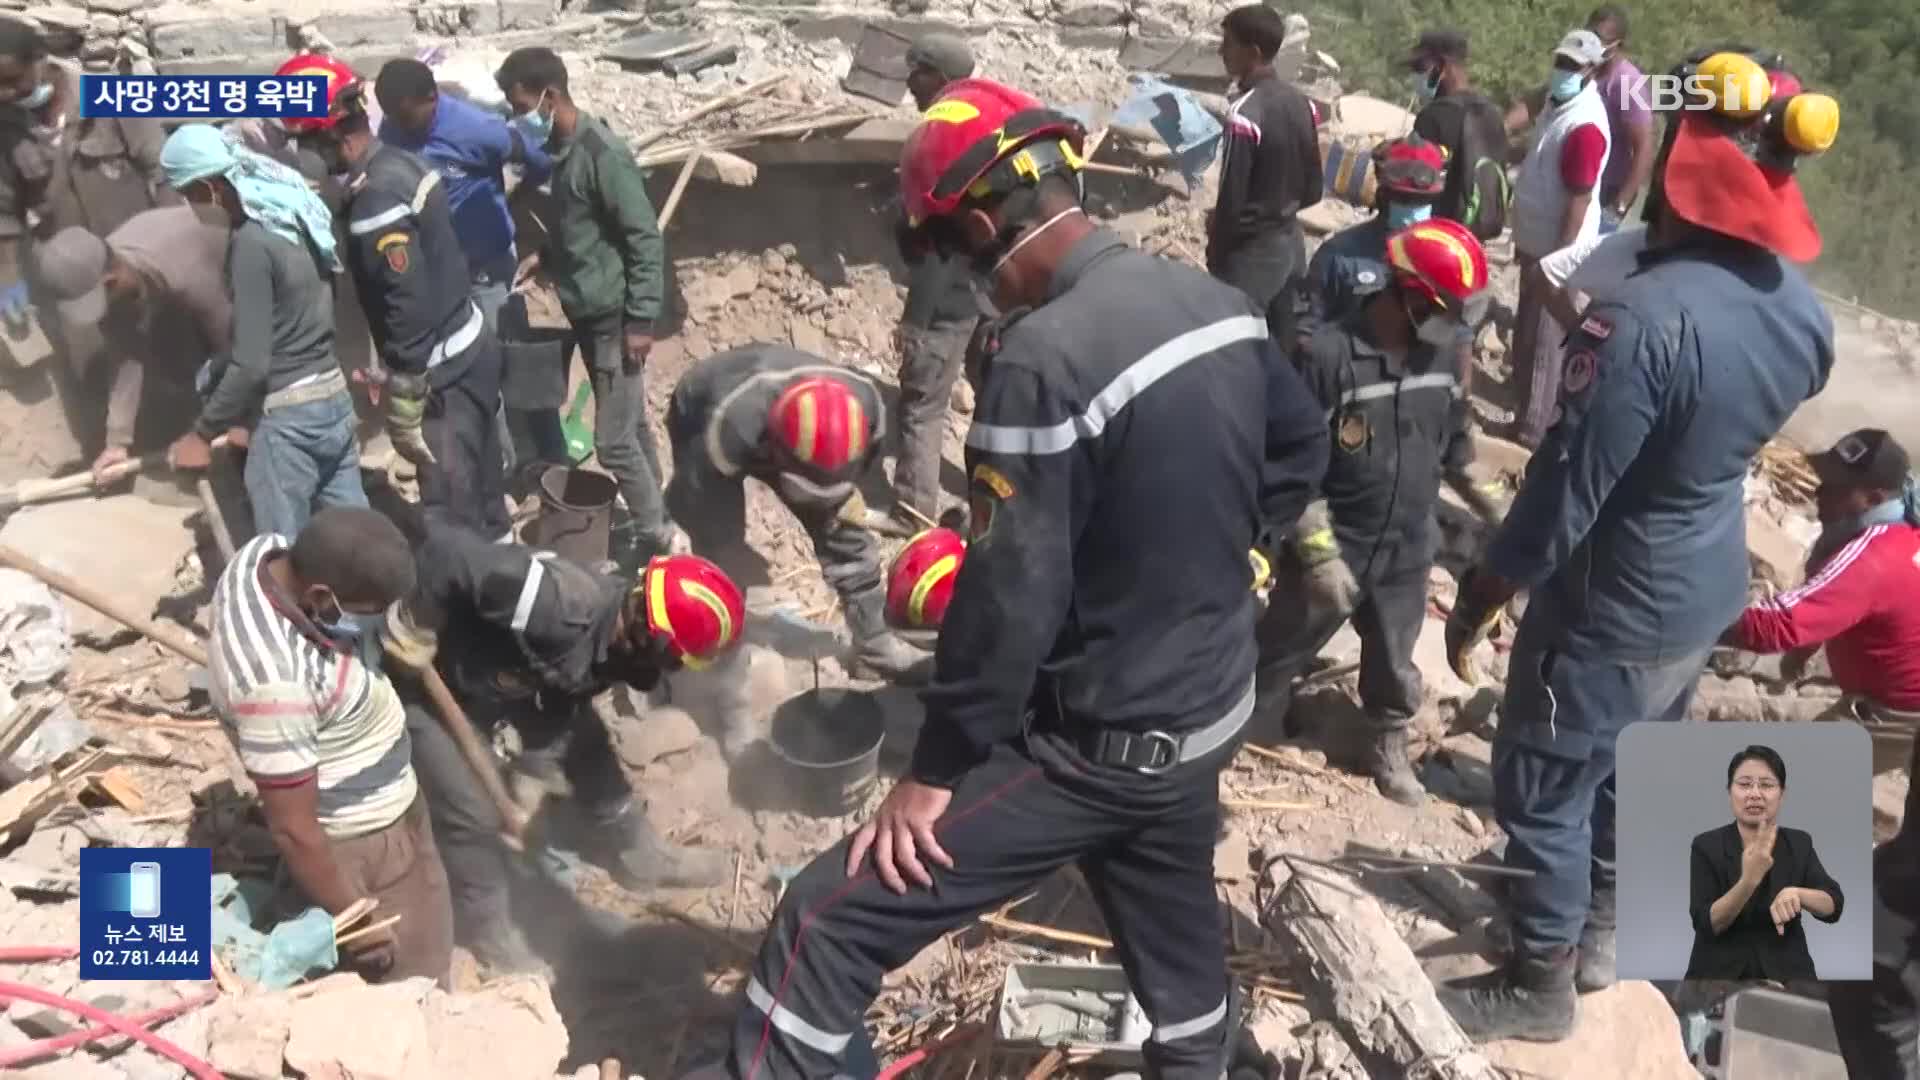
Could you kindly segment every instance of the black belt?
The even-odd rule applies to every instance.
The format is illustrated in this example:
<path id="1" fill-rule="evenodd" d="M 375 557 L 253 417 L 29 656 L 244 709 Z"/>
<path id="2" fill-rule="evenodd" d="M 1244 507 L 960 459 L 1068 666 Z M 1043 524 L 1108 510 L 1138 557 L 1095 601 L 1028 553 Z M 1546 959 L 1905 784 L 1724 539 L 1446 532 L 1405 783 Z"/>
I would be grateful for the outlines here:
<path id="1" fill-rule="evenodd" d="M 1223 716 L 1200 729 L 1182 734 L 1153 731 L 1140 732 L 1109 728 L 1092 731 L 1077 741 L 1081 753 L 1090 763 L 1105 767 L 1126 769 L 1149 775 L 1159 775 L 1218 750 L 1240 732 L 1252 715 L 1255 699 L 1254 687 L 1250 682 L 1247 690 Z"/>

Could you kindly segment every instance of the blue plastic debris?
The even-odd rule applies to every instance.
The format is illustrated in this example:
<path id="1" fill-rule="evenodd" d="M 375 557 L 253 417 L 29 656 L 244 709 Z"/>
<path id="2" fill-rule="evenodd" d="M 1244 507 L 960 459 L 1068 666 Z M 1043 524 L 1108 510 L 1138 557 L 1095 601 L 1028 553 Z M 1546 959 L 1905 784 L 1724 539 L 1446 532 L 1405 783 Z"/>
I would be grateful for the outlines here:
<path id="1" fill-rule="evenodd" d="M 1211 164 L 1218 151 L 1223 130 L 1219 122 L 1199 104 L 1191 92 L 1168 83 L 1155 74 L 1135 73 L 1128 77 L 1130 94 L 1112 114 L 1111 123 L 1150 126 L 1174 153 L 1176 166 L 1186 180 L 1190 191 L 1196 189 L 1202 175 Z"/>
<path id="2" fill-rule="evenodd" d="M 217 874 L 212 881 L 211 931 L 213 948 L 241 978 L 271 990 L 293 986 L 312 971 L 332 971 L 338 964 L 332 917 L 323 909 L 313 906 L 292 919 L 279 922 L 264 934 L 253 927 L 270 907 L 273 891 L 270 884 L 254 878 L 239 882 L 230 874 Z"/>

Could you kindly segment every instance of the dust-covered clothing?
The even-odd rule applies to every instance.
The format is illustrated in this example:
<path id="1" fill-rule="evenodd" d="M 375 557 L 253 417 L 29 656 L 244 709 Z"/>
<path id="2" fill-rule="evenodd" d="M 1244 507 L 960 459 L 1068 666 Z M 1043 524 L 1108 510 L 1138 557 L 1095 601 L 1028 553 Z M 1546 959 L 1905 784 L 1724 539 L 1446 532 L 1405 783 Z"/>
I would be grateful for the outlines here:
<path id="1" fill-rule="evenodd" d="M 235 426 L 245 426 L 269 395 L 340 376 L 335 353 L 331 274 L 324 274 L 310 251 L 250 220 L 233 229 L 226 259 L 226 280 L 233 308 L 229 353 L 216 359 L 211 390 L 195 428 L 210 439 Z"/>
<path id="2" fill-rule="evenodd" d="M 416 797 L 398 821 L 376 832 L 335 841 L 332 845 L 334 861 L 347 883 L 358 895 L 378 902 L 372 921 L 399 916 L 399 922 L 391 927 L 396 943 L 391 968 L 368 976 L 376 981 L 397 981 L 418 977 L 430 978 L 449 988 L 453 941 L 452 913 L 447 873 L 438 850 L 424 797 Z"/>
<path id="3" fill-rule="evenodd" d="M 327 636 L 268 575 L 267 562 L 284 556 L 291 542 L 281 535 L 263 534 L 242 547 L 219 579 L 211 605 L 210 692 L 214 706 L 250 777 L 259 787 L 289 787 L 318 782 L 318 821 L 331 839 L 361 836 L 394 824 L 413 802 L 418 791 L 402 705 L 386 677 L 370 669 L 351 648 Z"/>

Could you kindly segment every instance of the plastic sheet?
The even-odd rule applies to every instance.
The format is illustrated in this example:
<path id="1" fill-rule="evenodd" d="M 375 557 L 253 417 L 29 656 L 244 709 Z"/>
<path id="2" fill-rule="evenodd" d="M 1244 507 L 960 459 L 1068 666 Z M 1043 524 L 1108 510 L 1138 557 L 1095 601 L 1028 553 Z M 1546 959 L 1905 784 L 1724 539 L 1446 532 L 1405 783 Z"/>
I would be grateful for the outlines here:
<path id="1" fill-rule="evenodd" d="M 1192 190 L 1196 189 L 1201 176 L 1211 164 L 1218 151 L 1223 130 L 1219 122 L 1203 108 L 1191 92 L 1166 82 L 1156 75 L 1137 73 L 1129 76 L 1130 94 L 1112 114 L 1111 123 L 1133 126 L 1144 124 L 1151 127 L 1175 154 L 1176 165 Z"/>
<path id="2" fill-rule="evenodd" d="M 254 878 L 242 882 L 227 874 L 217 874 L 212 881 L 212 943 L 215 951 L 224 957 L 239 977 L 269 989 L 282 989 L 294 985 L 311 972 L 332 970 L 339 964 L 331 916 L 323 909 L 312 906 L 293 919 L 278 922 L 265 934 L 255 928 L 271 905 L 272 886 Z"/>

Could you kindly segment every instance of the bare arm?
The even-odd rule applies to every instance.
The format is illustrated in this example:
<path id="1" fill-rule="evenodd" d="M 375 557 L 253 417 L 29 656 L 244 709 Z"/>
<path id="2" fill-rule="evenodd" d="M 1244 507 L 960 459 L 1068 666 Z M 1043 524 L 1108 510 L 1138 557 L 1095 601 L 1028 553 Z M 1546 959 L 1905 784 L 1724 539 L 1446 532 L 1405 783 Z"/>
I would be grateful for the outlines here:
<path id="1" fill-rule="evenodd" d="M 318 778 L 309 778 L 297 784 L 284 786 L 259 785 L 259 795 L 269 831 L 290 875 L 306 899 L 336 915 L 359 898 L 335 861 L 330 842 L 317 820 Z"/>
<path id="2" fill-rule="evenodd" d="M 1801 906 L 1807 911 L 1818 917 L 1827 918 L 1833 917 L 1836 907 L 1835 899 L 1826 892 L 1818 889 L 1802 887 L 1798 889 Z"/>

